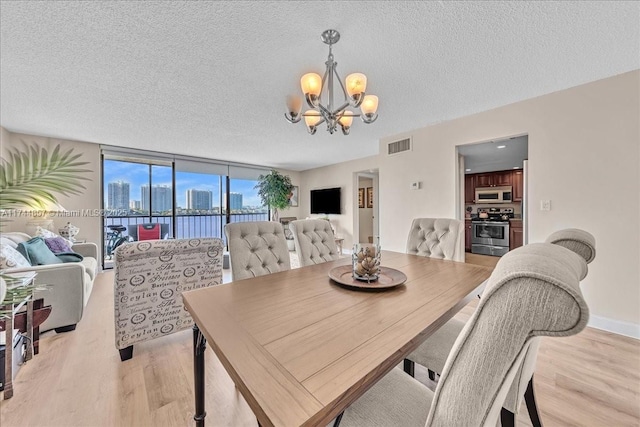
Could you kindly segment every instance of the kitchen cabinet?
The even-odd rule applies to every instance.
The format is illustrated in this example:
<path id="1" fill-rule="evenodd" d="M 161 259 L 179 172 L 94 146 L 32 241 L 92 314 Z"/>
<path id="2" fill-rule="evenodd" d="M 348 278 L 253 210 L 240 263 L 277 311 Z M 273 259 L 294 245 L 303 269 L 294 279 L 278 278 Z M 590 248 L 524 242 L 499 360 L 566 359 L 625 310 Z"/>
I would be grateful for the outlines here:
<path id="1" fill-rule="evenodd" d="M 471 220 L 465 220 L 465 251 L 467 252 L 471 252 L 472 246 L 471 242 L 472 236 L 472 224 Z"/>
<path id="2" fill-rule="evenodd" d="M 523 233 L 522 220 L 516 219 L 510 220 L 510 225 L 509 230 L 510 228 L 509 245 L 509 250 L 512 250 L 523 245 Z"/>
<path id="3" fill-rule="evenodd" d="M 465 204 L 473 204 L 475 197 L 475 189 L 476 185 L 475 180 L 475 175 L 471 174 L 467 174 L 465 177 Z"/>
<path id="4" fill-rule="evenodd" d="M 513 199 L 514 202 L 521 202 L 523 198 L 523 170 L 516 170 L 512 172 Z"/>
<path id="5" fill-rule="evenodd" d="M 512 186 L 512 171 L 502 171 L 500 172 L 496 172 L 475 174 L 476 187 L 484 187 L 507 186 Z"/>

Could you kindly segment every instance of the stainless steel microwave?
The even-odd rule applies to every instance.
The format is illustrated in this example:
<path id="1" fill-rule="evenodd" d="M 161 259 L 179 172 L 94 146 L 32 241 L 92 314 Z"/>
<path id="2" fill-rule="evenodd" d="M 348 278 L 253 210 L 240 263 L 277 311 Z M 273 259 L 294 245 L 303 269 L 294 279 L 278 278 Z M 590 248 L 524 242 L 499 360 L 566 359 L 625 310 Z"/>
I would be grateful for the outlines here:
<path id="1" fill-rule="evenodd" d="M 503 186 L 501 187 L 480 187 L 475 189 L 475 204 L 492 203 L 512 203 L 512 186 Z"/>

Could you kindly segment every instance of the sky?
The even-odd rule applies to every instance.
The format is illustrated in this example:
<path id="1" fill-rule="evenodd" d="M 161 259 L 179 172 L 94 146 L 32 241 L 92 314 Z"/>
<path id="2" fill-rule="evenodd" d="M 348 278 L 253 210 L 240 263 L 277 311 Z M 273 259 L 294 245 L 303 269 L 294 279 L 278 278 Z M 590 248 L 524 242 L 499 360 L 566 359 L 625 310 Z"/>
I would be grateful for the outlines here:
<path id="1" fill-rule="evenodd" d="M 149 165 L 111 160 L 104 160 L 104 192 L 105 206 L 107 206 L 108 186 L 109 182 L 122 181 L 130 183 L 130 200 L 141 200 L 141 192 L 140 187 L 144 184 L 148 184 L 149 178 Z M 176 194 L 177 206 L 186 208 L 186 191 L 190 189 L 207 190 L 213 192 L 213 206 L 215 207 L 220 199 L 220 180 L 218 175 L 211 175 L 182 172 L 176 172 Z M 243 206 L 260 206 L 261 202 L 254 187 L 255 181 L 231 179 L 231 192 L 243 193 Z M 152 165 L 152 185 L 171 185 L 171 166 Z M 224 189 L 225 182 L 223 178 L 222 183 Z"/>

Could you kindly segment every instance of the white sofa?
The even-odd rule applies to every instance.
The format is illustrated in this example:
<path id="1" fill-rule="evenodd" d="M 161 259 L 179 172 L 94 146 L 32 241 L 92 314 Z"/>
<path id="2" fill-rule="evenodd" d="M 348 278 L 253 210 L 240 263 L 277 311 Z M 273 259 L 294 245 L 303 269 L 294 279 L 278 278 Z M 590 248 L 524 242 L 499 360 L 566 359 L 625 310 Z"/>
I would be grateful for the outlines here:
<path id="1" fill-rule="evenodd" d="M 36 283 L 50 286 L 45 290 L 36 291 L 35 298 L 44 298 L 44 304 L 53 306 L 49 318 L 40 327 L 41 332 L 54 329 L 58 332 L 67 332 L 75 329 L 76 325 L 81 319 L 93 287 L 93 283 L 98 271 L 98 246 L 93 243 L 75 243 L 71 249 L 85 258 L 80 262 L 71 262 L 58 264 L 34 266 L 21 268 L 10 268 L 3 272 L 9 274 L 13 272 L 32 271 L 37 272 Z M 17 244 L 29 240 L 31 236 L 18 232 L 2 233 L 2 237 Z"/>

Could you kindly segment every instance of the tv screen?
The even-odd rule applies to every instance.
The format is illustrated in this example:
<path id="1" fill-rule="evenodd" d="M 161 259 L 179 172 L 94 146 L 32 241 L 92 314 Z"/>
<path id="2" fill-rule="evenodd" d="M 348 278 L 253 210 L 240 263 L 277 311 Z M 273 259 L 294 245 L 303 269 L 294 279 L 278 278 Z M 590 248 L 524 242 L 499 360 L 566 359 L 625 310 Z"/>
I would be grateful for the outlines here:
<path id="1" fill-rule="evenodd" d="M 340 208 L 341 204 L 341 188 L 330 188 L 326 189 L 311 190 L 311 214 L 340 214 L 341 212 Z"/>

